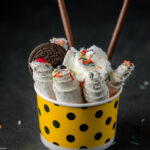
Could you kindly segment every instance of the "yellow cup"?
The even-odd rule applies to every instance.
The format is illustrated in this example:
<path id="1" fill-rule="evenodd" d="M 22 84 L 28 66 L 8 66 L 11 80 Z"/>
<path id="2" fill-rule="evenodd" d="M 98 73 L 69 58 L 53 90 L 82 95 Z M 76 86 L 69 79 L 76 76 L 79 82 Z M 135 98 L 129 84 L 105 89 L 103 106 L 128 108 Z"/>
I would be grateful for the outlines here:
<path id="1" fill-rule="evenodd" d="M 82 149 L 89 150 L 103 150 L 109 147 L 113 142 L 115 135 L 117 120 L 117 115 L 119 102 L 119 98 L 122 91 L 122 87 L 116 95 L 106 100 L 98 102 L 83 104 L 71 104 L 59 102 L 55 100 L 47 98 L 40 93 L 35 86 L 35 90 L 37 94 L 38 112 L 39 120 L 40 134 L 42 143 L 47 147 L 52 150 L 78 150 Z"/>

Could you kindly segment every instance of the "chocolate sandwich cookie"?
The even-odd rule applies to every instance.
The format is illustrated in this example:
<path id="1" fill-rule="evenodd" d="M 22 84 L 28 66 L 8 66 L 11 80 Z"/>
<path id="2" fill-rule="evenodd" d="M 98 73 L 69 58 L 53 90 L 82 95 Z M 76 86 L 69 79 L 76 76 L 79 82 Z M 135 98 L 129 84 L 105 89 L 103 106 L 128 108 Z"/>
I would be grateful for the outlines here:
<path id="1" fill-rule="evenodd" d="M 57 66 L 62 64 L 65 56 L 66 54 L 66 50 L 64 48 L 57 44 L 48 42 L 47 43 L 43 43 L 34 48 L 33 50 L 30 54 L 28 60 L 28 65 L 29 71 L 32 75 L 32 70 L 29 64 L 30 63 L 34 60 L 36 60 L 38 58 L 44 58 L 47 62 L 51 64 L 53 68 L 56 68 Z"/>

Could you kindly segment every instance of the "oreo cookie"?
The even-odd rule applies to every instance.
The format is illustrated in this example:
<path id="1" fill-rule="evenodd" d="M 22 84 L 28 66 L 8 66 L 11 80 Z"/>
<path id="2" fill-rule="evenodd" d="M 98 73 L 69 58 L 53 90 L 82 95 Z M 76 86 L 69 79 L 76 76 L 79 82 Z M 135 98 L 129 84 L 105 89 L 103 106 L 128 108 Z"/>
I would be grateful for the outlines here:
<path id="1" fill-rule="evenodd" d="M 47 43 L 43 43 L 34 48 L 32 52 L 30 54 L 28 60 L 28 65 L 29 71 L 32 75 L 32 70 L 29 64 L 30 63 L 34 60 L 38 59 L 39 58 L 44 58 L 47 62 L 51 64 L 53 68 L 55 68 L 60 65 L 62 65 L 64 58 L 66 54 L 66 50 L 64 48 L 57 44 L 48 42 Z"/>

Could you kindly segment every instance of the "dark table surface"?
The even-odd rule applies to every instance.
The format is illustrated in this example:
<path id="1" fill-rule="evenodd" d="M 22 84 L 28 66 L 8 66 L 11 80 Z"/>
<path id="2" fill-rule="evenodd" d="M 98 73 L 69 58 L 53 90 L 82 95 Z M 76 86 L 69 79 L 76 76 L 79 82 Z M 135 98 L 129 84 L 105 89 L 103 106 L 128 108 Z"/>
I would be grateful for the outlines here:
<path id="1" fill-rule="evenodd" d="M 0 75 L 0 123 L 1 127 L 0 132 L 0 148 L 5 147 L 11 150 L 44 150 L 48 149 L 40 142 L 38 124 L 36 95 L 33 88 L 33 81 L 31 76 L 29 75 L 27 67 L 27 61 L 29 54 L 34 47 L 43 42 L 47 42 L 52 37 L 63 37 L 65 36 L 56 0 L 43 0 L 32 3 L 25 1 L 6 1 L 1 5 L 0 36 L 1 34 Z M 136 67 L 134 73 L 127 82 L 122 93 L 119 109 L 116 142 L 109 150 L 150 150 L 150 110 L 149 85 L 145 87 L 144 82 L 150 82 L 150 69 L 149 65 L 150 47 L 150 6 L 147 0 L 137 0 L 131 2 L 131 6 L 128 12 L 116 49 L 112 62 L 112 67 L 116 68 L 124 59 L 133 61 Z M 112 1 L 108 0 L 95 0 L 93 1 L 67 0 L 67 6 L 73 33 L 77 49 L 78 48 L 84 46 L 88 47 L 94 44 L 106 51 L 122 4 L 121 0 Z"/>

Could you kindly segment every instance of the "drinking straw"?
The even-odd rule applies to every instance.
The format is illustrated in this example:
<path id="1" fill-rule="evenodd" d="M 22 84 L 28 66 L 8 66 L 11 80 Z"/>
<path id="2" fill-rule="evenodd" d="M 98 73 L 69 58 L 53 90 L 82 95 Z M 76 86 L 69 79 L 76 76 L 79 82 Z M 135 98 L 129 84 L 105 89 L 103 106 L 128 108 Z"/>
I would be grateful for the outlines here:
<path id="1" fill-rule="evenodd" d="M 69 19 L 66 8 L 65 3 L 65 1 L 63 0 L 58 0 L 58 4 L 61 16 L 64 28 L 66 36 L 68 40 L 69 46 L 73 46 L 74 48 L 75 44 L 73 38 L 73 37 L 70 24 Z"/>
<path id="2" fill-rule="evenodd" d="M 129 9 L 130 0 L 124 0 L 124 1 L 120 14 L 115 28 L 113 33 L 112 38 L 109 45 L 107 52 L 107 54 L 109 61 L 111 61 L 115 48 L 116 45 L 119 38 L 120 33 L 125 19 L 125 17 L 127 13 L 128 7 Z"/>

